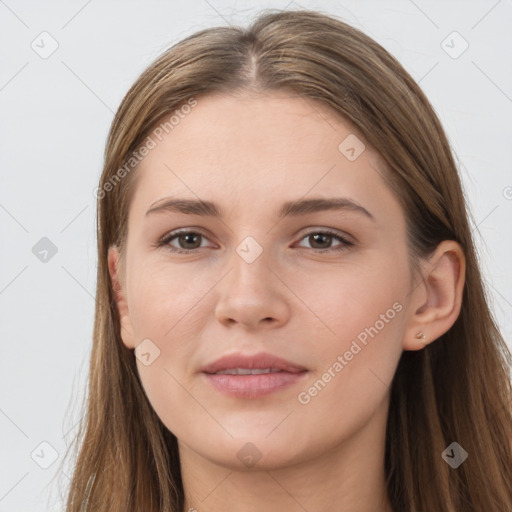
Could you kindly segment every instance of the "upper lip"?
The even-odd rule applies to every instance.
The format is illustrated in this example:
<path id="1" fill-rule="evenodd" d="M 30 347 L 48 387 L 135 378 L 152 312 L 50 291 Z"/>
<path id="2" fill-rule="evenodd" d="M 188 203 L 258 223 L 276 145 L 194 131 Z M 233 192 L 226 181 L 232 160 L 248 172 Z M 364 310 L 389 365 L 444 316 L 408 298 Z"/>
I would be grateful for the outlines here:
<path id="1" fill-rule="evenodd" d="M 307 370 L 302 366 L 291 362 L 284 359 L 268 353 L 261 353 L 253 355 L 246 355 L 239 352 L 234 354 L 226 355 L 207 365 L 201 369 L 202 372 L 212 374 L 223 370 L 239 368 L 254 369 L 268 369 L 266 368 L 276 369 L 292 373 L 297 373 Z"/>

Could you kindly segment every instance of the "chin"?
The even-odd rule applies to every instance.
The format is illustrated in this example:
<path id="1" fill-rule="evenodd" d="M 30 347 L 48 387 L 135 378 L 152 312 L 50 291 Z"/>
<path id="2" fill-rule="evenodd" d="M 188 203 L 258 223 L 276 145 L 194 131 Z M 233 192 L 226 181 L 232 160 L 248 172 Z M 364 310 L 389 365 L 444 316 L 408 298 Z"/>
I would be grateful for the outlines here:
<path id="1" fill-rule="evenodd" d="M 277 435 L 277 431 L 268 435 L 269 431 L 258 431 L 254 429 L 243 433 L 232 431 L 234 438 L 223 436 L 221 440 L 205 434 L 199 444 L 191 443 L 185 443 L 200 455 L 213 463 L 234 471 L 263 471 L 280 469 L 306 460 L 314 455 L 311 451 L 312 446 L 310 442 L 303 445 L 299 442 L 295 433 L 282 431 L 281 435 Z"/>

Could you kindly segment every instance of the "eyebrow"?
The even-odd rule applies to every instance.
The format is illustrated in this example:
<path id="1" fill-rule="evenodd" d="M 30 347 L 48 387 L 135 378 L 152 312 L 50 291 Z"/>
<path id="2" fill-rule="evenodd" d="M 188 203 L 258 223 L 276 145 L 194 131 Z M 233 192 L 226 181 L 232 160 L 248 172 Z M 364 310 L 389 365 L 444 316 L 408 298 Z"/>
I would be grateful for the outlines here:
<path id="1" fill-rule="evenodd" d="M 285 202 L 278 212 L 278 217 L 282 218 L 286 216 L 300 216 L 323 211 L 334 210 L 347 210 L 361 213 L 375 222 L 374 216 L 365 208 L 355 201 L 347 198 L 311 198 Z M 209 201 L 188 199 L 170 198 L 164 198 L 152 204 L 146 215 L 168 211 L 179 213 L 202 216 L 217 217 L 221 218 L 223 214 L 219 206 L 214 203 Z"/>

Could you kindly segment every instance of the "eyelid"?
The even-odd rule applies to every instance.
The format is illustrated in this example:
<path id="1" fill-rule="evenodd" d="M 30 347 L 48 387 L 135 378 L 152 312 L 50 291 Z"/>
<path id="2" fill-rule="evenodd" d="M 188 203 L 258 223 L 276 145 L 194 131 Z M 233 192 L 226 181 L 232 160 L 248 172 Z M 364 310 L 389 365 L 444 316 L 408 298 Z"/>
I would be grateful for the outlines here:
<path id="1" fill-rule="evenodd" d="M 350 235 L 337 229 L 324 227 L 310 227 L 305 230 L 300 232 L 295 236 L 299 236 L 298 243 L 308 236 L 314 234 L 324 234 L 339 239 L 340 245 L 324 249 L 319 249 L 302 247 L 318 253 L 323 253 L 341 251 L 355 245 L 354 238 Z M 197 234 L 208 240 L 210 239 L 201 228 L 192 226 L 185 228 L 178 228 L 167 233 L 154 244 L 157 248 L 164 246 L 170 247 L 171 252 L 180 253 L 192 254 L 197 252 L 205 247 L 193 249 L 183 249 L 170 246 L 170 242 L 178 237 L 182 234 Z"/>
<path id="2" fill-rule="evenodd" d="M 298 234 L 302 233 L 302 237 L 306 236 L 306 235 L 319 232 L 332 234 L 340 237 L 345 239 L 349 242 L 356 243 L 357 239 L 353 236 L 347 232 L 340 229 L 323 226 L 314 226 L 310 227 L 304 228 L 304 233 L 301 229 Z"/>
<path id="3" fill-rule="evenodd" d="M 355 245 L 354 238 L 348 234 L 342 231 L 336 229 L 330 228 L 324 228 L 318 227 L 316 228 L 310 228 L 306 231 L 300 234 L 299 242 L 303 240 L 306 237 L 310 235 L 319 233 L 324 234 L 331 236 L 335 238 L 339 238 L 345 245 Z M 323 251 L 320 249 L 315 249 L 318 251 Z M 325 251 L 330 249 L 324 249 Z"/>
<path id="4" fill-rule="evenodd" d="M 174 239 L 183 234 L 196 234 L 200 235 L 204 238 L 209 240 L 208 236 L 201 228 L 197 228 L 192 226 L 192 227 L 183 228 L 179 228 L 166 233 L 159 239 L 155 242 L 154 246 L 158 247 L 165 246 L 169 245 L 170 241 Z M 182 249 L 178 249 L 173 247 L 174 252 L 181 252 L 192 253 L 200 249 L 192 249 L 188 250 Z"/>

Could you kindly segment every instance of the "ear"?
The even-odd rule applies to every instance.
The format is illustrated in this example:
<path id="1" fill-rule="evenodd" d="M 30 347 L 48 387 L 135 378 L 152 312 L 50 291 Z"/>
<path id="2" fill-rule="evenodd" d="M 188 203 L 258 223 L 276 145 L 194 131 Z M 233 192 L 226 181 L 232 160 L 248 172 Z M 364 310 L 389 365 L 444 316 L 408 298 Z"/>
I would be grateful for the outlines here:
<path id="1" fill-rule="evenodd" d="M 434 341 L 449 330 L 458 318 L 461 308 L 466 266 L 464 253 L 460 244 L 452 240 L 445 240 L 439 244 L 433 254 L 423 266 L 422 271 L 422 281 L 415 288 L 411 294 L 411 311 L 406 330 L 403 346 L 404 350 L 419 350 Z"/>
<path id="2" fill-rule="evenodd" d="M 126 290 L 124 286 L 125 279 L 121 280 L 119 271 L 120 267 L 119 260 L 120 257 L 119 250 L 116 246 L 110 246 L 108 253 L 108 267 L 113 286 L 121 326 L 121 335 L 124 345 L 128 348 L 133 349 L 135 348 L 133 328 L 131 324 L 130 315 L 126 298 Z"/>

